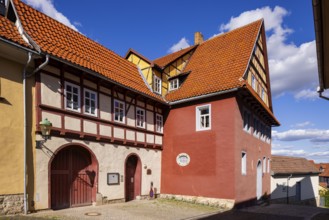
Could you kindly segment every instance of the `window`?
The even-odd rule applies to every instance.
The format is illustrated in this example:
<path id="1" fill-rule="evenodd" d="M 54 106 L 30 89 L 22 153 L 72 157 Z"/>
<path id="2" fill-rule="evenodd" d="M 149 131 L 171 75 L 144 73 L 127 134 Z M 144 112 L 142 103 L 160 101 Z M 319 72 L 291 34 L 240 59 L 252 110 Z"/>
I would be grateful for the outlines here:
<path id="1" fill-rule="evenodd" d="M 68 109 L 76 111 L 80 111 L 80 90 L 79 86 L 66 82 L 65 85 L 65 104 L 65 108 Z"/>
<path id="2" fill-rule="evenodd" d="M 263 157 L 263 173 L 267 172 L 266 171 L 266 157 Z"/>
<path id="3" fill-rule="evenodd" d="M 122 123 L 126 122 L 124 121 L 125 117 L 125 103 L 121 101 L 115 100 L 114 101 L 114 121 Z"/>
<path id="4" fill-rule="evenodd" d="M 251 81 L 252 87 L 255 91 L 256 89 L 256 80 L 254 75 L 251 75 Z"/>
<path id="5" fill-rule="evenodd" d="M 170 80 L 170 82 L 169 87 L 170 85 L 169 90 L 173 90 L 178 89 L 179 85 L 179 80 L 177 77 L 176 79 Z"/>
<path id="6" fill-rule="evenodd" d="M 246 175 L 247 171 L 247 157 L 246 159 L 247 155 L 246 152 L 242 152 L 241 161 L 241 173 L 242 175 Z"/>
<path id="7" fill-rule="evenodd" d="M 265 100 L 265 91 L 263 87 L 261 90 L 261 98 L 264 102 Z"/>
<path id="8" fill-rule="evenodd" d="M 85 89 L 84 92 L 84 106 L 85 110 L 84 110 L 86 114 L 88 114 L 92 115 L 97 116 L 97 96 L 96 92 L 90 91 L 92 90 Z"/>
<path id="9" fill-rule="evenodd" d="M 244 113 L 243 119 L 244 121 L 244 130 L 248 132 L 250 132 L 250 114 L 249 112 L 245 110 Z"/>
<path id="10" fill-rule="evenodd" d="M 158 132 L 162 133 L 163 129 L 163 119 L 162 115 L 156 114 L 156 132 Z"/>
<path id="11" fill-rule="evenodd" d="M 211 105 L 203 105 L 205 106 L 200 106 L 196 107 L 196 129 L 197 131 L 204 130 L 210 130 L 211 128 Z"/>
<path id="12" fill-rule="evenodd" d="M 145 110 L 137 107 L 136 110 L 136 127 L 145 128 Z"/>
<path id="13" fill-rule="evenodd" d="M 159 93 L 157 94 L 161 94 L 161 89 L 162 83 L 160 78 L 155 75 L 154 76 L 154 92 Z"/>
<path id="14" fill-rule="evenodd" d="M 267 163 L 268 161 L 267 166 L 267 173 L 270 173 L 270 158 L 267 158 Z"/>

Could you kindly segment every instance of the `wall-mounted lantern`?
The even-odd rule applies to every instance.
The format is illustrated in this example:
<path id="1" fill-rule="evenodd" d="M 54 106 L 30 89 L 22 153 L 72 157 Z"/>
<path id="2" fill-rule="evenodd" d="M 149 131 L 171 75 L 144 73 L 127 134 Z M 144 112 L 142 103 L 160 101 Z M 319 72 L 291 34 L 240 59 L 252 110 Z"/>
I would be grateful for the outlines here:
<path id="1" fill-rule="evenodd" d="M 40 127 L 43 140 L 35 141 L 37 142 L 36 145 L 37 148 L 42 148 L 43 143 L 45 143 L 50 137 L 50 132 L 52 127 L 52 123 L 46 118 L 47 119 L 42 120 L 39 124 Z"/>

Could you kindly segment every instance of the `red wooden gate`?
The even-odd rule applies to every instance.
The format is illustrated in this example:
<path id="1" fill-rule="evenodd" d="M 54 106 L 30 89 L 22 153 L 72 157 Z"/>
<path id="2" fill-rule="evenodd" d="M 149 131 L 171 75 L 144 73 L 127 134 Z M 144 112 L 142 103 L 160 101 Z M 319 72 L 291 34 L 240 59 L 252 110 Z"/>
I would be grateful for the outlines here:
<path id="1" fill-rule="evenodd" d="M 125 180 L 126 194 L 126 201 L 130 201 L 135 199 L 141 192 L 141 165 L 139 160 L 137 156 L 133 155 L 129 156 L 126 162 L 126 176 Z"/>
<path id="2" fill-rule="evenodd" d="M 85 149 L 81 147 L 75 146 L 71 146 L 63 149 L 58 152 L 53 160 L 51 164 L 51 209 L 59 209 L 71 207 L 87 205 L 91 205 L 92 202 L 95 184 L 96 171 L 94 166 L 92 166 L 92 159 L 90 153 Z"/>

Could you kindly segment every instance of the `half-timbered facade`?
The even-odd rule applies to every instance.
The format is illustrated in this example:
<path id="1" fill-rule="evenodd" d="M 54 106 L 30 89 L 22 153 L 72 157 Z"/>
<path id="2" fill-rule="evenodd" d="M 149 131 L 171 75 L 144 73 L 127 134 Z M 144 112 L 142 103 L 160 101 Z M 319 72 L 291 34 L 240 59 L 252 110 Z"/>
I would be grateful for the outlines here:
<path id="1" fill-rule="evenodd" d="M 28 124 L 30 137 L 25 137 L 26 145 L 22 148 L 28 151 L 23 157 L 28 165 L 19 179 L 29 177 L 24 183 L 24 193 L 16 191 L 26 201 L 24 210 L 57 209 L 117 201 L 127 201 L 159 193 L 165 197 L 175 197 L 229 207 L 241 203 L 259 199 L 270 190 L 271 126 L 280 125 L 273 115 L 263 20 L 258 21 L 203 42 L 201 33 L 196 33 L 196 44 L 152 61 L 132 49 L 122 58 L 110 50 L 17 0 L 9 0 L 5 12 L 1 17 L 1 43 L 22 49 L 28 59 L 23 69 L 30 82 L 26 87 L 30 92 L 25 107 L 32 115 Z M 51 137 L 45 141 L 38 123 L 47 118 L 52 124 Z"/>

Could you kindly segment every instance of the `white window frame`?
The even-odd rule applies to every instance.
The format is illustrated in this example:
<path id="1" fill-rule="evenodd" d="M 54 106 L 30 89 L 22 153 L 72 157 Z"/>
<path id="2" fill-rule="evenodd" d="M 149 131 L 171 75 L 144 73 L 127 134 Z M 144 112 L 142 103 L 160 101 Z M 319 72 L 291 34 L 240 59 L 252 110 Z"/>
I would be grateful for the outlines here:
<path id="1" fill-rule="evenodd" d="M 267 158 L 267 173 L 270 173 L 270 158 Z"/>
<path id="2" fill-rule="evenodd" d="M 256 78 L 252 73 L 251 75 L 251 83 L 252 87 L 256 92 Z"/>
<path id="3" fill-rule="evenodd" d="M 211 104 L 206 104 L 208 105 L 197 106 L 196 109 L 196 131 L 212 130 L 211 129 Z M 207 127 L 201 127 L 201 117 L 205 117 L 208 116 L 209 118 L 209 126 Z M 207 108 L 209 109 L 209 113 L 203 116 L 201 116 L 201 111 Z"/>
<path id="4" fill-rule="evenodd" d="M 169 91 L 175 90 L 179 88 L 179 80 L 180 79 L 176 78 L 169 81 Z"/>
<path id="5" fill-rule="evenodd" d="M 249 133 L 251 133 L 251 113 L 247 110 L 245 109 L 243 113 L 243 130 Z M 245 115 L 247 114 L 248 119 L 247 123 L 246 120 Z M 246 126 L 245 124 L 246 121 Z M 246 127 L 247 125 L 247 129 Z"/>
<path id="6" fill-rule="evenodd" d="M 156 129 L 155 127 L 156 132 L 161 133 L 163 133 L 163 116 L 157 113 L 156 114 L 156 120 L 155 125 Z"/>
<path id="7" fill-rule="evenodd" d="M 98 103 L 98 99 L 97 92 L 87 89 L 84 89 L 84 113 L 88 115 L 95 116 L 97 117 Z M 95 96 L 95 101 L 94 99 L 95 105 L 95 112 L 94 114 L 90 112 L 87 112 L 86 105 L 86 99 L 90 99 L 89 100 L 91 104 L 91 100 L 92 101 L 91 97 L 87 98 L 86 96 L 86 92 L 91 93 L 89 94 L 94 94 Z M 91 107 L 91 105 L 90 103 L 90 109 Z M 89 110 L 91 111 L 91 109 Z"/>
<path id="8" fill-rule="evenodd" d="M 263 164 L 263 174 L 266 173 L 266 165 L 267 165 L 266 161 L 266 157 L 263 157 L 263 162 L 262 160 Z"/>
<path id="9" fill-rule="evenodd" d="M 161 96 L 162 82 L 161 78 L 155 75 L 154 76 L 154 82 L 153 82 L 154 84 L 153 89 L 154 87 L 154 92 L 160 94 Z"/>
<path id="10" fill-rule="evenodd" d="M 72 83 L 66 82 L 64 83 L 65 87 L 65 90 L 64 88 L 65 92 L 64 91 L 65 95 L 65 109 L 72 111 L 79 112 L 81 111 L 80 103 L 81 103 L 80 97 L 81 99 L 80 90 L 80 86 L 77 85 Z M 72 93 L 71 91 L 68 93 L 71 93 L 73 99 L 74 94 L 73 93 L 73 88 L 76 88 L 78 92 L 76 95 L 78 96 L 78 102 L 77 100 L 78 109 L 74 109 L 74 104 L 72 100 L 72 106 L 71 108 L 67 106 L 68 101 L 67 98 L 68 91 L 67 90 L 67 86 L 70 86 L 72 89 Z"/>
<path id="11" fill-rule="evenodd" d="M 115 99 L 114 98 L 113 107 L 113 119 L 115 122 L 122 123 L 124 124 L 125 122 L 125 116 L 126 118 L 125 111 L 125 102 Z M 120 120 L 118 120 L 115 118 L 116 114 L 116 109 L 122 110 L 120 109 L 122 108 L 116 108 L 116 102 L 120 104 L 123 104 L 123 109 L 122 107 L 123 113 L 122 121 Z"/>
<path id="12" fill-rule="evenodd" d="M 145 109 L 144 109 L 137 107 L 136 108 L 136 127 L 143 128 L 145 128 L 146 121 L 145 118 L 146 118 Z M 139 121 L 143 124 L 139 124 L 139 122 L 138 118 L 141 118 L 141 121 Z M 139 112 L 141 112 L 144 114 L 139 114 Z"/>
<path id="13" fill-rule="evenodd" d="M 244 151 L 242 151 L 241 156 L 241 174 L 243 175 L 247 175 L 247 153 Z"/>

